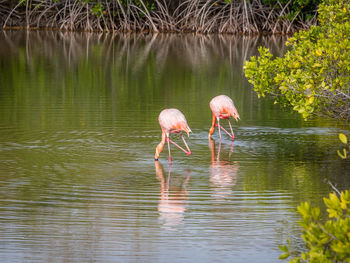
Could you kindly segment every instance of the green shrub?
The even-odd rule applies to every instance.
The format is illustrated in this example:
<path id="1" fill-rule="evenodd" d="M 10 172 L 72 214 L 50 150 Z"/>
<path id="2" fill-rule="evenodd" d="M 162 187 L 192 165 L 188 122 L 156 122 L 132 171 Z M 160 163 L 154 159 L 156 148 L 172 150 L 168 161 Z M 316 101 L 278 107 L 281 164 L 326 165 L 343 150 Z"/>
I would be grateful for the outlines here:
<path id="1" fill-rule="evenodd" d="M 287 240 L 287 245 L 279 246 L 284 253 L 278 258 L 285 259 L 297 253 L 300 254 L 289 261 L 292 262 L 350 262 L 350 194 L 349 190 L 341 193 L 335 188 L 334 188 L 340 196 L 340 199 L 335 193 L 331 193 L 328 198 L 323 199 L 327 209 L 328 215 L 328 219 L 324 224 L 321 220 L 320 215 L 320 208 L 316 207 L 312 209 L 308 202 L 301 203 L 301 205 L 297 208 L 303 219 L 300 224 L 303 229 L 302 232 L 303 233 L 302 237 L 305 243 L 306 251 L 302 253 L 298 252 L 294 251 L 291 247 L 289 240 Z M 339 140 L 349 148 L 347 136 L 341 133 L 339 135 Z M 343 154 L 338 149 L 338 155 L 343 159 L 349 158 L 347 149 L 343 148 Z"/>
<path id="2" fill-rule="evenodd" d="M 291 0 L 293 1 L 285 0 L 263 0 L 262 2 L 271 6 L 277 6 L 281 3 L 281 8 L 285 8 L 287 6 L 289 9 L 289 13 L 287 18 L 291 20 L 292 19 L 297 15 L 295 14 L 300 14 L 304 19 L 306 21 L 311 19 L 315 15 L 315 11 L 320 3 L 322 1 L 318 0 Z"/>
<path id="3" fill-rule="evenodd" d="M 283 57 L 274 58 L 267 48 L 259 47 L 260 56 L 251 58 L 244 66 L 246 76 L 249 82 L 253 84 L 258 96 L 273 95 L 275 102 L 285 106 L 289 106 L 306 118 L 313 114 L 325 115 L 336 118 L 350 119 L 350 1 L 332 0 L 326 0 L 319 6 L 319 26 L 313 26 L 307 31 L 300 31 L 288 40 L 286 44 L 290 48 Z"/>
<path id="4" fill-rule="evenodd" d="M 306 245 L 307 250 L 298 256 L 293 258 L 290 262 L 350 262 L 350 193 L 348 189 L 347 191 L 341 193 L 340 199 L 335 193 L 331 193 L 328 198 L 324 198 L 324 202 L 327 208 L 328 216 L 329 219 L 323 224 L 320 218 L 320 208 L 316 207 L 312 208 L 309 203 L 305 202 L 298 206 L 298 211 L 302 216 L 302 220 L 300 223 L 303 229 L 303 233 L 302 237 Z M 286 259 L 294 253 L 290 247 L 289 241 L 287 246 L 280 246 L 280 249 L 285 253 L 280 256 L 280 259 Z"/>
<path id="5" fill-rule="evenodd" d="M 104 6 L 100 3 L 98 3 L 94 5 L 91 11 L 92 14 L 98 16 L 96 17 L 100 17 L 103 16 L 104 10 Z"/>

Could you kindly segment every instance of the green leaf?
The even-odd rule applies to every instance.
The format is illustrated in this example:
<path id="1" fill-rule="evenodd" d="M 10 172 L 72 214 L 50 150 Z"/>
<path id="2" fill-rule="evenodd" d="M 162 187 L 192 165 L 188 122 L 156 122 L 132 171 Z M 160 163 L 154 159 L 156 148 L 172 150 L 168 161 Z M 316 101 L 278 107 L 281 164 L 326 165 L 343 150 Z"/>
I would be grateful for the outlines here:
<path id="1" fill-rule="evenodd" d="M 345 135 L 342 133 L 340 133 L 339 136 L 340 141 L 345 144 L 347 144 L 347 139 L 346 135 Z"/>
<path id="2" fill-rule="evenodd" d="M 320 215 L 320 210 L 317 206 L 316 208 L 313 208 L 311 212 L 312 218 L 316 220 L 318 220 Z"/>
<path id="3" fill-rule="evenodd" d="M 279 245 L 279 249 L 284 252 L 288 252 L 288 247 L 285 245 Z"/>
<path id="4" fill-rule="evenodd" d="M 346 159 L 347 158 L 347 154 L 346 149 L 343 149 L 343 154 L 338 150 L 337 149 L 337 153 L 342 159 Z"/>
<path id="5" fill-rule="evenodd" d="M 279 259 L 283 260 L 281 259 L 285 259 L 289 257 L 290 256 L 289 253 L 286 253 L 281 255 L 280 254 Z"/>
<path id="6" fill-rule="evenodd" d="M 303 261 L 306 261 L 308 257 L 308 253 L 301 253 L 301 257 Z"/>

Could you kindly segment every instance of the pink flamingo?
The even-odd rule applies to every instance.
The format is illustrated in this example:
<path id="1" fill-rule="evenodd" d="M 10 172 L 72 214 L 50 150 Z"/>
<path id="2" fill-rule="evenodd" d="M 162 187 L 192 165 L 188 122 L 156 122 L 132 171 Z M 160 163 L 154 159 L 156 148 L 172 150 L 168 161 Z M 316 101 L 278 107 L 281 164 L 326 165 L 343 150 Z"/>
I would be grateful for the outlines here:
<path id="1" fill-rule="evenodd" d="M 166 141 L 168 143 L 169 159 L 169 163 L 171 163 L 170 143 L 174 144 L 177 147 L 183 151 L 188 155 L 191 155 L 191 152 L 183 136 L 182 131 L 186 132 L 188 136 L 191 131 L 188 125 L 185 117 L 179 110 L 175 109 L 164 109 L 160 114 L 158 119 L 162 130 L 162 139 L 156 148 L 155 161 L 158 161 L 159 155 L 163 150 Z M 185 150 L 170 139 L 170 133 L 180 133 L 182 139 L 188 151 Z"/>
<path id="2" fill-rule="evenodd" d="M 233 102 L 232 99 L 225 95 L 221 95 L 214 97 L 210 102 L 210 106 L 212 113 L 212 123 L 211 127 L 209 131 L 209 136 L 207 137 L 211 138 L 211 136 L 214 132 L 215 131 L 215 127 L 217 126 L 219 127 L 219 131 L 220 141 L 221 139 L 221 133 L 220 129 L 222 129 L 233 139 L 235 138 L 229 118 L 231 117 L 235 118 L 236 122 L 240 118 L 236 108 L 235 107 Z M 220 119 L 227 119 L 231 130 L 231 134 L 228 133 L 220 124 Z M 217 125 L 216 123 L 217 120 Z"/>

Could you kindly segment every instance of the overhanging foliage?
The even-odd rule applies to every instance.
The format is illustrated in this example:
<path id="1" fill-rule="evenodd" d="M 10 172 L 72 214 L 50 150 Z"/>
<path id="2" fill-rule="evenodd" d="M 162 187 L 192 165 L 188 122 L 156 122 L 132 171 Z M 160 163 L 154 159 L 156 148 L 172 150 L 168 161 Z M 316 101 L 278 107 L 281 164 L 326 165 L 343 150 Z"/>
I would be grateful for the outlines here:
<path id="1" fill-rule="evenodd" d="M 253 57 L 245 63 L 245 74 L 249 82 L 253 84 L 258 96 L 272 95 L 277 103 L 291 107 L 307 119 L 311 114 L 325 115 L 335 118 L 350 120 L 350 1 L 326 0 L 320 5 L 319 12 L 320 25 L 311 27 L 308 31 L 300 31 L 285 44 L 290 48 L 283 57 L 274 58 L 268 49 L 260 47 L 260 57 Z"/>

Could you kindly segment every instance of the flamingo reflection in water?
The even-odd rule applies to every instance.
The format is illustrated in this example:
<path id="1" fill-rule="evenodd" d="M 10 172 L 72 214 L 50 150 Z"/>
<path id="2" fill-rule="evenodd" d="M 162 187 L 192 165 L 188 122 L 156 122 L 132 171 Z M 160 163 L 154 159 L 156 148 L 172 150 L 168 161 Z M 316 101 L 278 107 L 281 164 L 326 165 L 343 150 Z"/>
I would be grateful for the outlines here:
<path id="1" fill-rule="evenodd" d="M 164 170 L 162 164 L 159 162 L 155 162 L 155 167 L 157 179 L 160 181 L 160 197 L 158 205 L 159 219 L 160 223 L 168 230 L 174 230 L 177 225 L 183 224 L 184 214 L 187 208 L 187 200 L 188 192 L 186 186 L 190 178 L 190 171 L 187 171 L 186 176 L 182 175 L 171 178 L 170 167 L 167 177 L 164 174 Z"/>
<path id="2" fill-rule="evenodd" d="M 211 151 L 210 179 L 211 184 L 213 191 L 212 196 L 219 200 L 223 200 L 231 194 L 232 194 L 232 187 L 236 184 L 238 175 L 239 165 L 237 161 L 231 162 L 229 160 L 233 151 L 233 142 L 231 145 L 228 161 L 224 161 L 220 160 L 221 142 L 220 140 L 217 153 L 215 157 L 215 142 L 213 139 L 209 139 L 209 147 Z"/>

